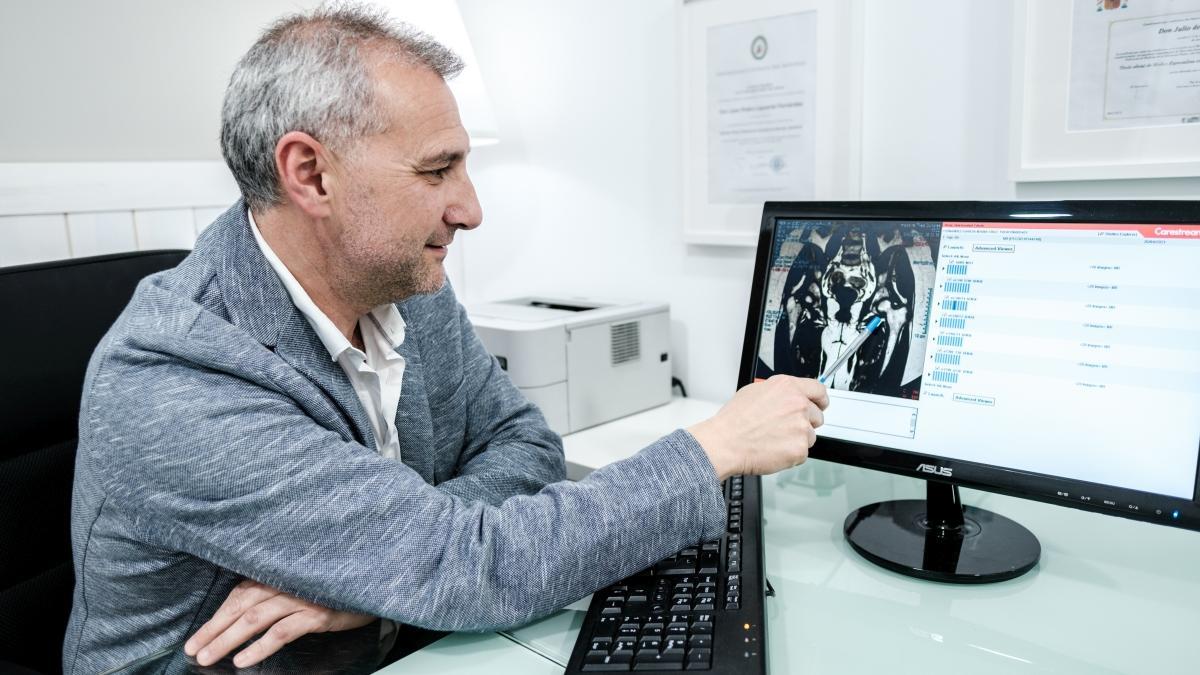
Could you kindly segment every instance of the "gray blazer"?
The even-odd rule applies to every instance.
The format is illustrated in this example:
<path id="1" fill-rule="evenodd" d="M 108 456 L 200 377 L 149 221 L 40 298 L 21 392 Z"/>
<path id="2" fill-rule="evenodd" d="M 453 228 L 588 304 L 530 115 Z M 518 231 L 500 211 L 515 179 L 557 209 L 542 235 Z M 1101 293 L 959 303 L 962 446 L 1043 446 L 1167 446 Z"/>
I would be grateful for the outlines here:
<path id="1" fill-rule="evenodd" d="M 718 480 L 703 451 L 688 433 L 679 429 L 629 459 L 596 471 L 580 483 L 565 482 L 561 442 L 482 347 L 450 287 L 397 304 L 408 328 L 401 351 L 407 363 L 397 418 L 403 463 L 378 456 L 368 419 L 347 379 L 294 305 L 253 239 L 240 201 L 209 227 L 180 266 L 146 279 L 92 356 L 83 392 L 72 514 L 72 539 L 77 587 L 63 651 L 65 673 L 95 673 L 181 642 L 209 618 L 241 577 L 251 578 L 322 605 L 435 629 L 486 631 L 529 622 L 699 540 L 717 537 L 724 527 L 725 509 Z"/>

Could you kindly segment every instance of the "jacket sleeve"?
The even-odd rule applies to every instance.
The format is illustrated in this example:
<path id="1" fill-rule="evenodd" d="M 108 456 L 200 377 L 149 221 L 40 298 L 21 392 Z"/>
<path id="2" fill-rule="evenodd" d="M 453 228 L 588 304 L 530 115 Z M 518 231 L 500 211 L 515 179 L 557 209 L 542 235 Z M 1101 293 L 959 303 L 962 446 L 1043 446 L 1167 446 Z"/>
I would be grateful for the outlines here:
<path id="1" fill-rule="evenodd" d="M 80 452 L 89 452 L 107 492 L 104 508 L 117 510 L 148 544 L 191 555 L 319 604 L 441 630 L 491 630 L 526 623 L 697 541 L 719 536 L 726 510 L 717 477 L 699 444 L 685 431 L 675 431 L 629 459 L 598 470 L 582 482 L 552 482 L 535 494 L 514 496 L 497 505 L 464 499 L 428 485 L 417 473 L 317 424 L 287 392 L 296 374 L 259 345 L 214 347 L 177 337 L 114 345 L 90 382 L 82 415 Z M 486 472 L 488 451 L 468 458 L 464 479 Z"/>
<path id="2" fill-rule="evenodd" d="M 549 484 L 567 479 L 561 438 L 549 428 L 540 410 L 526 399 L 483 346 L 470 323 L 465 310 L 456 302 L 457 338 L 461 345 L 466 403 L 464 441 L 454 478 L 437 485 L 441 491 L 470 500 L 481 500 L 496 506 L 511 496 L 534 494 Z"/>

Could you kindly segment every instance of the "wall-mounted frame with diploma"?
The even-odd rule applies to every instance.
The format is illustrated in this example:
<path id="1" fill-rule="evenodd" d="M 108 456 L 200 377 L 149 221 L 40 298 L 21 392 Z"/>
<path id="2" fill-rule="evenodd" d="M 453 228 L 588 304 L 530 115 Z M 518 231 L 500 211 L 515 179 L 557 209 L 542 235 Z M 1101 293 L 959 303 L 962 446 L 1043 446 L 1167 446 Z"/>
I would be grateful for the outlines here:
<path id="1" fill-rule="evenodd" d="M 1011 152 L 1010 171 L 1014 181 L 1052 181 L 1200 176 L 1200 0 L 1017 0 L 1014 16 Z"/>
<path id="2" fill-rule="evenodd" d="M 755 246 L 762 203 L 775 200 L 856 199 L 859 195 L 859 147 L 861 128 L 862 0 L 683 0 L 681 5 L 683 90 L 683 234 L 687 243 Z"/>

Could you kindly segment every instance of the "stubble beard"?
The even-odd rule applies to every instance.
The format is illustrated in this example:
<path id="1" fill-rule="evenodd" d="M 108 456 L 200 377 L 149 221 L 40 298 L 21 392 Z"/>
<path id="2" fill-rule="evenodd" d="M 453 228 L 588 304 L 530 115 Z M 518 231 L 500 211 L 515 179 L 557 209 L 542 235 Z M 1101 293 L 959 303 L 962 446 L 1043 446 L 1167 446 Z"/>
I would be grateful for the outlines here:
<path id="1" fill-rule="evenodd" d="M 350 221 L 339 242 L 346 265 L 338 274 L 342 279 L 339 285 L 348 297 L 368 308 L 400 301 L 417 294 L 431 293 L 441 288 L 444 282 L 444 272 L 440 262 L 431 262 L 425 255 L 425 239 L 407 238 L 397 243 L 386 235 L 396 227 L 369 206 L 369 201 L 355 199 L 350 212 Z"/>

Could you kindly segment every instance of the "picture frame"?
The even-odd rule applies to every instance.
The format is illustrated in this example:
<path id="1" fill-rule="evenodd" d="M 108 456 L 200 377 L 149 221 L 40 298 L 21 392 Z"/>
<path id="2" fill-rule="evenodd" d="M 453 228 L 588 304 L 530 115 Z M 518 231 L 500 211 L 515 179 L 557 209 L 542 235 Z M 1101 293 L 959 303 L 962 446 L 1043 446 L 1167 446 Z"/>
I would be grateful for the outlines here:
<path id="1" fill-rule="evenodd" d="M 690 244 L 740 246 L 755 246 L 764 202 L 787 200 L 856 200 L 860 194 L 862 106 L 863 9 L 861 0 L 682 0 L 680 7 L 682 97 L 683 240 Z M 807 132 L 813 146 L 793 144 L 795 151 L 784 155 L 785 161 L 795 166 L 797 157 L 811 164 L 807 171 L 797 171 L 808 180 L 764 191 L 760 200 L 729 200 L 720 182 L 753 186 L 754 176 L 751 172 L 735 173 L 745 167 L 719 166 L 710 158 L 714 129 L 709 88 L 711 40 L 721 39 L 721 32 L 742 23 L 784 20 L 797 15 L 814 31 L 817 44 L 808 52 L 815 55 L 815 88 L 805 92 L 805 104 L 811 104 L 811 129 Z M 762 48 L 746 39 L 746 50 Z"/>
<path id="2" fill-rule="evenodd" d="M 1073 19 L 1080 0 L 1017 0 L 1014 7 L 1010 131 L 1010 177 L 1017 182 L 1135 179 L 1200 176 L 1200 123 L 1150 126 L 1122 126 L 1104 129 L 1099 121 L 1094 128 L 1072 129 L 1069 116 L 1073 114 L 1072 91 Z M 1127 0 L 1123 3 L 1096 3 L 1096 13 L 1135 5 L 1139 0 Z M 1108 96 L 1108 82 L 1093 83 Z"/>

